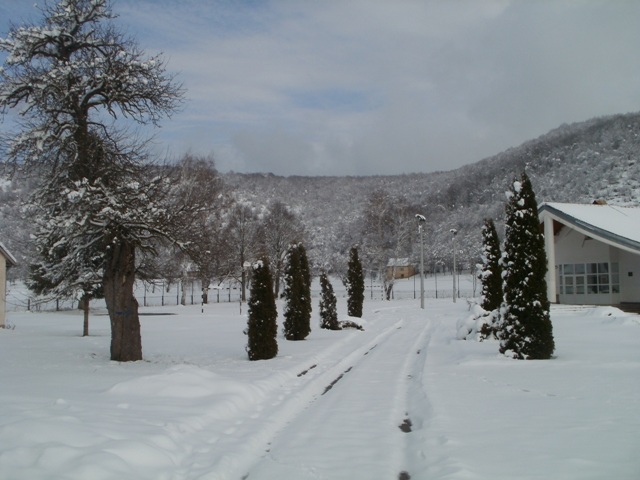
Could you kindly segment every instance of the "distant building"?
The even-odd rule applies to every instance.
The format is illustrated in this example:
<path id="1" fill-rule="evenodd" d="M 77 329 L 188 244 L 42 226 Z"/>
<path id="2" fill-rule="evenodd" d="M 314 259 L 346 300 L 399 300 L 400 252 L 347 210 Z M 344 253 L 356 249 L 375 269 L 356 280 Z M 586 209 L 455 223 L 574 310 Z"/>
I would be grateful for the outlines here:
<path id="1" fill-rule="evenodd" d="M 542 203 L 539 207 L 539 216 L 544 230 L 546 251 L 548 259 L 547 284 L 549 300 L 556 303 L 572 304 L 605 305 L 640 304 L 640 207 L 619 207 L 596 202 L 591 204 Z"/>
<path id="2" fill-rule="evenodd" d="M 15 258 L 0 241 L 0 327 L 5 327 L 6 305 L 6 286 L 7 282 L 6 269 L 12 266 L 16 266 L 17 262 Z"/>
<path id="3" fill-rule="evenodd" d="M 414 265 L 410 263 L 409 258 L 390 258 L 386 267 L 386 276 L 387 280 L 407 278 L 412 276 L 416 274 L 416 270 Z"/>

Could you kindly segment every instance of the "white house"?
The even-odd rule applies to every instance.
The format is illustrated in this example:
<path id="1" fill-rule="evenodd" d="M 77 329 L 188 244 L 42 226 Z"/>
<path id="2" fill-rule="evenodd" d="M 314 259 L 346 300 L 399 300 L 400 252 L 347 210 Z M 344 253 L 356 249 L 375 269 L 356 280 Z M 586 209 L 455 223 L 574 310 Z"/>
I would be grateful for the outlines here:
<path id="1" fill-rule="evenodd" d="M 617 305 L 623 303 L 640 303 L 640 207 L 622 207 L 604 204 L 582 204 L 542 203 L 539 207 L 539 216 L 544 229 L 545 245 L 548 261 L 547 284 L 549 300 L 556 303 L 602 305 Z"/>
<path id="2" fill-rule="evenodd" d="M 5 326 L 6 304 L 6 269 L 17 264 L 15 257 L 8 251 L 4 245 L 0 242 L 0 328 Z"/>

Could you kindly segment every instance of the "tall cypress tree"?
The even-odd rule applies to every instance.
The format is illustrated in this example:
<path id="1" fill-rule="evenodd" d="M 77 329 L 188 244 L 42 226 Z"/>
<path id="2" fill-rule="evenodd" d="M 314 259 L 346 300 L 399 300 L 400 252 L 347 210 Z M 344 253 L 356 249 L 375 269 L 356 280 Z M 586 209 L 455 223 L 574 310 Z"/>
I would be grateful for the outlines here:
<path id="1" fill-rule="evenodd" d="M 328 278 L 327 274 L 323 271 L 320 277 L 320 283 L 321 289 L 320 296 L 319 311 L 321 322 L 320 327 L 324 329 L 337 330 L 342 330 L 338 320 L 337 307 L 337 300 L 331 283 Z"/>
<path id="2" fill-rule="evenodd" d="M 277 335 L 277 310 L 272 285 L 272 278 L 268 262 L 266 258 L 254 264 L 251 293 L 248 303 L 248 326 L 246 332 L 248 336 L 248 344 L 246 348 L 250 360 L 261 360 L 274 358 L 278 354 Z"/>
<path id="3" fill-rule="evenodd" d="M 353 246 L 350 251 L 350 256 L 348 264 L 347 278 L 345 284 L 347 291 L 347 307 L 349 316 L 361 318 L 363 308 L 365 287 L 363 269 L 359 258 L 357 246 Z"/>
<path id="4" fill-rule="evenodd" d="M 284 274 L 285 282 L 284 296 L 286 303 L 284 315 L 284 335 L 287 340 L 304 340 L 309 334 L 311 330 L 310 323 L 311 314 L 310 273 L 306 251 L 303 245 L 300 243 L 291 245 L 287 252 Z"/>
<path id="5" fill-rule="evenodd" d="M 311 284 L 312 279 L 307 253 L 303 244 L 299 242 L 298 246 L 300 263 L 300 275 L 303 282 L 303 303 L 305 314 L 305 318 L 309 320 L 307 322 L 308 330 L 305 336 L 309 334 L 311 329 L 310 325 L 310 321 L 312 309 Z"/>
<path id="6" fill-rule="evenodd" d="M 488 312 L 497 312 L 499 309 L 503 300 L 502 276 L 501 255 L 499 238 L 493 220 L 489 218 L 484 221 L 482 232 L 482 267 L 479 276 L 482 283 L 481 305 L 482 309 Z M 492 338 L 497 338 L 497 314 L 490 315 L 488 320 L 482 326 L 480 330 L 480 335 L 481 339 Z"/>
<path id="7" fill-rule="evenodd" d="M 547 262 L 543 235 L 540 230 L 537 202 L 529 179 L 524 172 L 520 179 L 513 182 L 510 189 L 506 210 L 505 250 L 502 263 L 505 270 L 504 281 L 504 302 L 501 309 L 500 332 L 500 352 L 518 359 L 549 359 L 555 348 L 549 311 L 550 305 L 547 296 L 547 288 L 545 276 L 547 269 Z"/>
<path id="8" fill-rule="evenodd" d="M 482 260 L 483 262 L 480 277 L 482 284 L 482 301 L 481 305 L 484 310 L 491 311 L 498 309 L 503 301 L 502 274 L 502 267 L 500 263 L 501 254 L 499 238 L 493 220 L 489 218 L 484 221 L 482 232 Z"/>

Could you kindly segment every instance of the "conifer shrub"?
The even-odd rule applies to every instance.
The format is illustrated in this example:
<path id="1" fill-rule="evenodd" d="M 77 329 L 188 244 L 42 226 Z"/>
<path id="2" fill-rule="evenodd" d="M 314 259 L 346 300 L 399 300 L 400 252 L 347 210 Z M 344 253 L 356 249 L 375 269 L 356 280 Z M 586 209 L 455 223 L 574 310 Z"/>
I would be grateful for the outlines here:
<path id="1" fill-rule="evenodd" d="M 342 330 L 338 320 L 337 307 L 337 300 L 331 283 L 328 278 L 327 274 L 323 271 L 320 276 L 320 284 L 321 288 L 319 305 L 320 323 L 320 327 L 324 329 L 335 330 Z"/>
<path id="2" fill-rule="evenodd" d="M 365 287 L 363 269 L 359 258 L 357 246 L 353 246 L 350 251 L 350 255 L 348 265 L 348 269 L 345 284 L 347 291 L 347 310 L 349 316 L 354 317 L 361 318 L 363 309 Z"/>
<path id="3" fill-rule="evenodd" d="M 493 338 L 497 338 L 499 317 L 498 312 L 503 300 L 502 274 L 500 242 L 493 219 L 485 219 L 482 231 L 482 262 L 481 271 L 479 275 L 482 285 L 481 301 L 480 306 L 485 313 L 482 314 L 481 323 L 478 329 L 479 335 L 479 340 Z"/>
<path id="4" fill-rule="evenodd" d="M 250 360 L 262 360 L 274 358 L 278 354 L 277 335 L 277 310 L 272 285 L 272 278 L 268 262 L 266 258 L 257 262 L 253 267 L 253 273 L 252 286 L 248 303 L 248 325 L 245 332 L 248 336 L 248 343 L 246 350 Z"/>
<path id="5" fill-rule="evenodd" d="M 306 250 L 302 243 L 290 245 L 286 255 L 284 274 L 285 284 L 283 295 L 286 303 L 284 315 L 284 335 L 287 340 L 304 340 L 309 334 L 311 330 L 310 324 L 312 307 L 310 287 L 311 279 Z"/>
<path id="6" fill-rule="evenodd" d="M 520 179 L 513 182 L 508 193 L 508 201 L 506 205 L 506 220 L 504 252 L 501 265 L 504 269 L 504 300 L 501 307 L 499 332 L 500 346 L 500 353 L 518 359 L 549 359 L 555 348 L 549 311 L 550 305 L 547 296 L 547 288 L 545 276 L 547 269 L 547 262 L 543 235 L 540 230 L 537 204 L 531 183 L 525 172 Z"/>
<path id="7" fill-rule="evenodd" d="M 364 331 L 364 327 L 361 325 L 352 320 L 344 320 L 340 322 L 340 325 L 341 329 L 354 329 L 362 331 Z"/>

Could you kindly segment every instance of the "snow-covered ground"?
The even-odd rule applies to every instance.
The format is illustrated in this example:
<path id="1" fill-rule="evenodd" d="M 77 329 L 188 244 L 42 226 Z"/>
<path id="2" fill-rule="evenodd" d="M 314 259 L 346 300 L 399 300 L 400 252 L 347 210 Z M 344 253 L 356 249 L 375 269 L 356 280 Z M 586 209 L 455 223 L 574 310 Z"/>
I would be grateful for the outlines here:
<path id="1" fill-rule="evenodd" d="M 365 301 L 364 330 L 325 331 L 318 328 L 315 308 L 313 331 L 306 341 L 290 342 L 279 337 L 279 356 L 269 361 L 249 362 L 245 352 L 246 312 L 233 303 L 183 307 L 142 307 L 143 362 L 123 363 L 109 362 L 109 319 L 100 308 L 92 313 L 89 337 L 83 338 L 81 312 L 38 313 L 10 312 L 7 320 L 16 327 L 0 331 L 0 479 L 134 479 L 138 480 L 253 479 L 599 479 L 636 480 L 640 477 L 640 317 L 606 307 L 552 307 L 557 357 L 549 361 L 515 361 L 497 355 L 498 343 L 455 340 L 457 320 L 468 315 L 466 302 L 428 299 L 422 311 L 417 300 Z M 345 300 L 339 299 L 339 309 L 344 319 Z"/>

